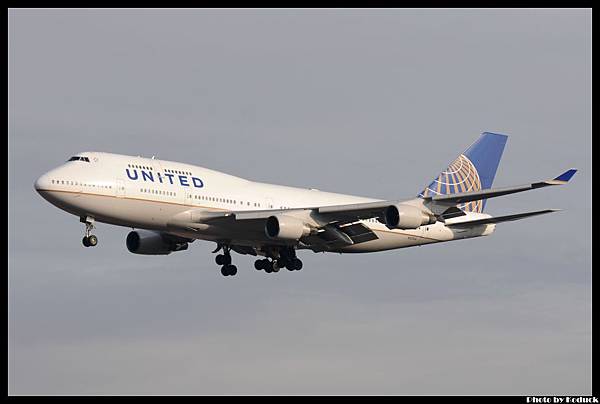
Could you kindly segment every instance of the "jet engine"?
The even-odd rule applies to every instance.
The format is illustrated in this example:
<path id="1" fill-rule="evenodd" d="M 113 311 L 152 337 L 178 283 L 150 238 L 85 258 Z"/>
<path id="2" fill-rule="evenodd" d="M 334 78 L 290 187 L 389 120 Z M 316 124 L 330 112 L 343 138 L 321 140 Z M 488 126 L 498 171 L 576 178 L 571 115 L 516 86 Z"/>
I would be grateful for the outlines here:
<path id="1" fill-rule="evenodd" d="M 435 216 L 429 214 L 414 206 L 403 204 L 395 204 L 387 207 L 384 212 L 384 219 L 385 223 L 389 228 L 406 229 L 415 229 L 422 225 L 432 224 L 436 222 Z"/>
<path id="2" fill-rule="evenodd" d="M 132 253 L 147 255 L 167 255 L 174 251 L 186 250 L 188 247 L 188 242 L 174 239 L 158 232 L 146 230 L 136 230 L 131 232 L 127 235 L 126 242 L 127 249 Z"/>
<path id="3" fill-rule="evenodd" d="M 265 225 L 265 232 L 268 237 L 276 240 L 297 241 L 302 237 L 310 234 L 310 228 L 303 221 L 291 216 L 281 215 L 275 215 L 268 218 Z"/>

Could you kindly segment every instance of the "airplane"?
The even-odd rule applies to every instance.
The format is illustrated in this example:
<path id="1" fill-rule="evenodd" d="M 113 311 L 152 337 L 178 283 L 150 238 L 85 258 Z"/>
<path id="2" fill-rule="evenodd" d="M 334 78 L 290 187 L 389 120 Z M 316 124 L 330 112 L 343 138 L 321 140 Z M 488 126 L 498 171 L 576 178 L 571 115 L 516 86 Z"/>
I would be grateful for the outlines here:
<path id="1" fill-rule="evenodd" d="M 274 274 L 281 268 L 296 271 L 302 269 L 303 263 L 297 256 L 298 250 L 310 250 L 314 252 L 367 253 L 491 235 L 498 223 L 554 212 L 559 209 L 549 209 L 499 216 L 483 213 L 487 199 L 549 186 L 566 184 L 578 170 L 571 169 L 552 179 L 514 187 L 491 188 L 507 139 L 505 134 L 485 132 L 416 196 L 405 200 L 385 200 L 256 182 L 194 165 L 156 159 L 100 152 L 82 152 L 68 159 L 66 163 L 40 176 L 34 183 L 35 190 L 51 204 L 78 217 L 85 226 L 84 247 L 92 247 L 98 245 L 98 238 L 91 233 L 97 222 L 133 228 L 126 238 L 126 247 L 132 254 L 163 255 L 188 249 L 188 244 L 198 239 L 215 242 L 216 263 L 220 266 L 222 275 L 231 276 L 237 274 L 237 267 L 232 264 L 231 252 L 257 257 L 255 269 Z"/>

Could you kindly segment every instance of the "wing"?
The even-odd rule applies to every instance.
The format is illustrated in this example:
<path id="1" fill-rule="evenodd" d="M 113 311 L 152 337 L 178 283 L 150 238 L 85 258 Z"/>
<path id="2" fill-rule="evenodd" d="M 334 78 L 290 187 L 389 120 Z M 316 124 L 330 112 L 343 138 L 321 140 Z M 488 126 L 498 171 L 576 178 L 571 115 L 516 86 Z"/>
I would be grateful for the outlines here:
<path id="1" fill-rule="evenodd" d="M 475 220 L 458 222 L 454 223 L 447 223 L 446 226 L 451 227 L 461 228 L 487 224 L 495 224 L 503 222 L 518 220 L 534 216 L 560 211 L 560 209 L 548 209 L 544 210 L 501 216 Z"/>
<path id="2" fill-rule="evenodd" d="M 491 198 L 540 188 L 548 186 L 561 185 L 566 184 L 573 176 L 577 170 L 575 169 L 571 169 L 553 179 L 519 186 L 500 188 L 492 188 L 484 190 L 471 192 L 458 193 L 443 195 L 424 197 L 424 200 L 431 205 L 452 206 L 472 201 Z"/>
<path id="3" fill-rule="evenodd" d="M 377 235 L 360 221 L 368 219 L 376 219 L 383 223 L 387 208 L 400 205 L 421 211 L 425 214 L 435 216 L 435 219 L 443 222 L 447 219 L 465 215 L 456 205 L 471 201 L 490 198 L 548 186 L 566 184 L 577 171 L 572 168 L 554 179 L 521 186 L 491 189 L 479 191 L 419 198 L 408 200 L 387 200 L 353 204 L 273 210 L 223 211 L 216 212 L 203 209 L 192 209 L 177 215 L 169 224 L 191 230 L 200 230 L 209 226 L 215 226 L 229 232 L 232 238 L 252 240 L 262 244 L 288 244 L 293 241 L 316 251 L 323 251 L 377 239 Z M 308 225 L 309 232 L 302 230 L 301 236 L 292 240 L 278 240 L 268 237 L 265 233 L 265 225 L 272 216 L 281 217 L 293 224 Z M 515 220 L 536 214 L 548 213 L 553 210 L 549 210 L 469 222 L 469 225 Z M 456 222 L 453 226 L 460 226 Z"/>
<path id="4" fill-rule="evenodd" d="M 388 201 L 376 201 L 378 202 L 320 207 L 315 207 L 273 210 L 226 211 L 218 212 L 201 209 L 192 209 L 178 215 L 170 221 L 170 225 L 192 231 L 204 229 L 208 226 L 214 226 L 231 233 L 233 237 L 255 240 L 263 244 L 288 244 L 287 240 L 275 240 L 268 237 L 265 232 L 265 226 L 268 219 L 273 216 L 289 218 L 304 223 L 309 223 L 311 229 L 309 233 L 304 235 L 298 240 L 302 245 L 315 251 L 325 251 L 377 239 L 376 234 L 359 220 L 381 217 L 383 210 L 394 202 Z"/>

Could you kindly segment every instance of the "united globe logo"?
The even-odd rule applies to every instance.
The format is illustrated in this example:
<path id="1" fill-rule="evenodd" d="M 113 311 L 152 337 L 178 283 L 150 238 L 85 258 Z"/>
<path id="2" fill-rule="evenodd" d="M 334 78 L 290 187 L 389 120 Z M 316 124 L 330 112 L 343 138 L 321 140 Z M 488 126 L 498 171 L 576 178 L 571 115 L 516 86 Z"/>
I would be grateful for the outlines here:
<path id="1" fill-rule="evenodd" d="M 444 171 L 435 179 L 430 184 L 420 195 L 424 197 L 439 195 L 445 195 L 465 192 L 478 191 L 482 189 L 481 181 L 478 173 L 474 165 L 466 156 L 461 154 L 458 158 L 451 163 L 448 168 Z M 457 207 L 466 212 L 476 212 L 481 213 L 483 210 L 483 200 L 478 200 L 459 205 Z"/>

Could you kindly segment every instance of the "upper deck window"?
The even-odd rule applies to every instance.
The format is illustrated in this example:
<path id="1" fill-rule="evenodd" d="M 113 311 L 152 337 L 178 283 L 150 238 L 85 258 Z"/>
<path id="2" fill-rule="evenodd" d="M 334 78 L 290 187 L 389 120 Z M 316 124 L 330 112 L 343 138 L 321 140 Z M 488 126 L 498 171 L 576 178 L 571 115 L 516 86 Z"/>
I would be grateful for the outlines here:
<path id="1" fill-rule="evenodd" d="M 67 161 L 81 161 L 90 162 L 89 158 L 88 157 L 74 156 Z"/>

